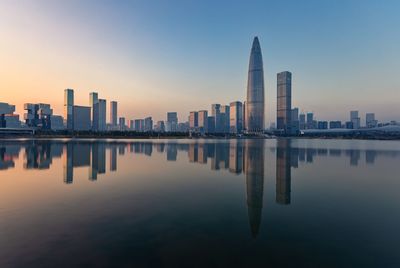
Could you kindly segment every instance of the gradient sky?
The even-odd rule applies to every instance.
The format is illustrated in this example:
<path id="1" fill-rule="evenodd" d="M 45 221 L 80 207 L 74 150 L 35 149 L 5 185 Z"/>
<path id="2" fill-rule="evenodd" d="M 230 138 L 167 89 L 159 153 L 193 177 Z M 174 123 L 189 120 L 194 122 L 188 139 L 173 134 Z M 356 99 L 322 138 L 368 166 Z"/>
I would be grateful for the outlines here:
<path id="1" fill-rule="evenodd" d="M 287 1 L 122 1 L 59 0 L 28 1 L 0 0 L 0 101 L 16 104 L 18 113 L 23 114 L 23 102 L 40 102 L 51 103 L 56 114 L 63 114 L 63 88 L 74 88 L 77 105 L 89 105 L 89 91 L 99 91 L 99 97 L 119 102 L 120 114 L 130 119 L 152 115 L 154 120 L 165 119 L 166 111 L 177 111 L 180 120 L 185 120 L 190 110 L 210 109 L 212 103 L 227 104 L 232 101 L 245 99 L 248 62 L 252 40 L 255 35 L 259 36 L 263 53 L 266 88 L 267 124 L 276 120 L 276 73 L 287 69 L 293 73 L 293 106 L 299 106 L 301 111 L 314 111 L 318 120 L 348 119 L 350 109 L 358 109 L 364 121 L 364 112 L 375 112 L 378 120 L 400 120 L 400 82 L 398 78 L 400 67 L 400 1 L 333 0 Z"/>

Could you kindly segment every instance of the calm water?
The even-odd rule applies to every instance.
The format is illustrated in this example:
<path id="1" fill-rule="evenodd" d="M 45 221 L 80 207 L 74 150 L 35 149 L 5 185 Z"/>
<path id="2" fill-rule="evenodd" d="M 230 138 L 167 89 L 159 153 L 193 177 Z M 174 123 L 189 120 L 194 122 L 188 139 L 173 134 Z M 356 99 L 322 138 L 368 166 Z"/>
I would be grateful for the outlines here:
<path id="1" fill-rule="evenodd" d="M 50 140 L 0 141 L 0 267 L 71 267 L 75 266 L 172 267 L 274 266 L 289 267 L 400 267 L 400 141 L 308 140 L 296 139 L 268 140 L 254 139 L 250 140 L 188 140 L 124 141 Z"/>

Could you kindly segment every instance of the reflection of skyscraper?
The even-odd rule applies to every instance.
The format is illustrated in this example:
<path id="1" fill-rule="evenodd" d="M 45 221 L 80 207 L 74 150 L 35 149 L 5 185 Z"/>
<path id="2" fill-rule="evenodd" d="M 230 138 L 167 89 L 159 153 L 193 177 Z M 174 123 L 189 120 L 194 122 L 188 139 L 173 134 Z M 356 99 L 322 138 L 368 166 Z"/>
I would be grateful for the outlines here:
<path id="1" fill-rule="evenodd" d="M 192 143 L 190 144 L 189 145 L 189 152 L 188 150 L 189 160 L 191 162 L 198 162 L 198 144 L 196 143 Z"/>
<path id="2" fill-rule="evenodd" d="M 202 164 L 206 164 L 207 162 L 207 148 L 208 148 L 206 144 L 202 143 L 201 142 L 198 146 L 198 162 Z"/>
<path id="3" fill-rule="evenodd" d="M 259 40 L 256 36 L 253 41 L 250 57 L 249 63 L 248 78 L 247 90 L 246 111 L 246 118 L 245 122 L 247 131 L 252 132 L 259 132 L 264 130 L 264 82 L 263 63 L 261 50 Z"/>
<path id="4" fill-rule="evenodd" d="M 97 180 L 98 168 L 98 143 L 95 143 L 91 144 L 91 150 L 92 153 L 91 158 L 91 165 L 89 169 L 89 180 L 93 181 Z"/>
<path id="5" fill-rule="evenodd" d="M 291 154 L 290 139 L 277 139 L 276 163 L 276 202 L 280 204 L 290 204 L 291 180 Z"/>
<path id="6" fill-rule="evenodd" d="M 176 144 L 173 144 L 171 143 L 167 145 L 167 161 L 176 161 L 177 159 L 177 148 Z"/>
<path id="7" fill-rule="evenodd" d="M 229 171 L 234 173 L 239 174 L 242 172 L 243 168 L 243 145 L 241 141 L 232 139 L 231 141 L 230 139 L 229 158 Z"/>
<path id="8" fill-rule="evenodd" d="M 247 199 L 248 213 L 252 235 L 254 237 L 258 236 L 261 220 L 263 201 L 264 173 L 264 139 L 253 139 L 251 140 L 246 140 L 244 149 L 245 153 L 245 162 L 246 184 Z"/>
<path id="9" fill-rule="evenodd" d="M 66 144 L 66 150 L 64 168 L 64 182 L 68 184 L 72 183 L 73 181 L 73 144 L 69 142 L 69 143 Z"/>
<path id="10" fill-rule="evenodd" d="M 116 171 L 117 169 L 117 149 L 116 145 L 112 145 L 110 149 L 110 171 Z"/>

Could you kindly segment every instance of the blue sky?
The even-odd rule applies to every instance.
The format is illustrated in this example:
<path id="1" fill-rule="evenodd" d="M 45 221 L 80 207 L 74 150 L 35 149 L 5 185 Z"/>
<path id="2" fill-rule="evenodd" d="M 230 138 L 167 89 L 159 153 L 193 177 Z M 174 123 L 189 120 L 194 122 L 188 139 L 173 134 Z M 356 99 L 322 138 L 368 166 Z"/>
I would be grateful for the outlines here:
<path id="1" fill-rule="evenodd" d="M 4 43 L 0 45 L 4 71 L 0 78 L 0 90 L 5 101 L 17 104 L 20 114 L 23 102 L 38 101 L 52 103 L 56 112 L 62 113 L 62 90 L 68 87 L 74 88 L 78 104 L 88 105 L 88 93 L 96 89 L 101 97 L 120 101 L 121 114 L 129 119 L 152 115 L 156 120 L 164 119 L 167 111 L 178 111 L 183 121 L 191 110 L 210 109 L 212 102 L 225 104 L 237 100 L 245 100 L 248 61 L 252 40 L 255 35 L 259 36 L 263 53 L 266 87 L 267 123 L 275 121 L 276 99 L 276 73 L 287 69 L 293 73 L 293 106 L 297 106 L 303 111 L 313 111 L 318 119 L 347 119 L 350 109 L 358 109 L 364 118 L 364 112 L 375 112 L 379 120 L 400 119 L 400 83 L 397 78 L 400 67 L 400 1 L 394 1 L 329 0 L 311 1 L 22 1 L 4 0 L 0 4 L 0 29 Z M 27 92 L 27 86 L 33 90 Z M 37 94 L 38 89 L 44 94 Z"/>

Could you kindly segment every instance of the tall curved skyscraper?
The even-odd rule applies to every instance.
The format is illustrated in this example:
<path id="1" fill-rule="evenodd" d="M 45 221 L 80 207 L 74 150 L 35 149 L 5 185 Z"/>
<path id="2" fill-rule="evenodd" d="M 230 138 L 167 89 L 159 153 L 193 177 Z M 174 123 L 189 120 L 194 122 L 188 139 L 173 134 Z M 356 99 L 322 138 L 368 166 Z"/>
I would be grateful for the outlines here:
<path id="1" fill-rule="evenodd" d="M 251 133 L 263 132 L 264 128 L 264 82 L 263 63 L 261 50 L 259 41 L 257 36 L 253 41 L 250 57 L 248 74 L 247 95 L 245 118 L 246 130 Z"/>

